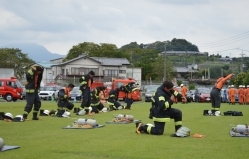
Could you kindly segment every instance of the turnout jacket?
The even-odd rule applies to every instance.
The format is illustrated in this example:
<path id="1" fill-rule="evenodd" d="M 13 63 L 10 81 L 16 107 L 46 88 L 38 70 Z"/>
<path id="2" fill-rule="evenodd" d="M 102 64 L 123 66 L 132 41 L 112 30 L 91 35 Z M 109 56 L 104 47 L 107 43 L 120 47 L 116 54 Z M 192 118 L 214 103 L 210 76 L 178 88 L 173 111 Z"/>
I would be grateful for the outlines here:
<path id="1" fill-rule="evenodd" d="M 183 96 L 176 91 L 172 90 L 170 93 L 165 91 L 163 87 L 164 86 L 160 86 L 155 93 L 155 96 L 153 97 L 154 101 L 154 108 L 151 108 L 154 110 L 151 110 L 153 114 L 153 121 L 161 122 L 165 122 L 169 120 L 170 119 L 169 115 L 170 116 L 168 111 L 171 107 L 173 105 L 173 101 L 170 99 L 171 95 L 175 95 L 173 96 L 182 98 L 181 97 Z"/>
<path id="2" fill-rule="evenodd" d="M 83 92 L 86 88 L 90 88 L 92 83 L 93 83 L 93 79 L 89 77 L 91 76 L 88 74 L 87 75 L 83 75 L 79 80 L 80 86 L 80 90 Z"/>
<path id="3" fill-rule="evenodd" d="M 118 100 L 118 98 L 119 90 L 118 92 L 115 88 L 115 90 L 111 90 L 109 93 L 109 98 L 113 99 L 114 100 Z"/>
<path id="4" fill-rule="evenodd" d="M 43 72 L 42 70 L 41 74 L 38 75 L 38 78 L 36 74 L 35 76 L 36 67 L 34 66 L 33 66 L 26 72 L 26 81 L 27 81 L 25 85 L 26 91 L 28 93 L 34 93 L 35 91 L 36 90 L 40 88 L 40 86 L 43 76 Z"/>
<path id="5" fill-rule="evenodd" d="M 69 90 L 68 92 L 67 88 L 63 89 L 60 89 L 58 93 L 58 100 L 61 101 L 67 101 L 69 97 Z"/>

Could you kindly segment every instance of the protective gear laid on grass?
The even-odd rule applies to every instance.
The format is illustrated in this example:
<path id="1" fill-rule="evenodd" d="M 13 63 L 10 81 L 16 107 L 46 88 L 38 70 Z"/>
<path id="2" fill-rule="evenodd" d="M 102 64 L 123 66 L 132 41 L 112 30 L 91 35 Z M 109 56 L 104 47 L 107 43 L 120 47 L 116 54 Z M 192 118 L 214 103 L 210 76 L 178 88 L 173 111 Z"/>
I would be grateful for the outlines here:
<path id="1" fill-rule="evenodd" d="M 223 113 L 225 114 L 223 115 L 228 116 L 243 116 L 243 113 L 239 111 L 227 111 Z"/>
<path id="2" fill-rule="evenodd" d="M 190 129 L 186 127 L 183 126 L 179 128 L 176 132 L 176 133 L 171 135 L 171 137 L 186 137 L 190 136 Z"/>
<path id="3" fill-rule="evenodd" d="M 233 126 L 230 131 L 230 135 L 233 137 L 249 137 L 249 126 L 246 124 L 242 125 L 244 124 L 242 124 L 238 125 L 234 126 L 236 125 L 231 125 Z"/>
<path id="4" fill-rule="evenodd" d="M 4 116 L 4 121 L 9 122 L 13 121 L 13 115 L 12 114 L 8 112 L 9 113 L 5 113 Z"/>
<path id="5" fill-rule="evenodd" d="M 24 122 L 25 121 L 22 115 L 16 115 L 14 119 L 12 120 L 15 122 Z"/>

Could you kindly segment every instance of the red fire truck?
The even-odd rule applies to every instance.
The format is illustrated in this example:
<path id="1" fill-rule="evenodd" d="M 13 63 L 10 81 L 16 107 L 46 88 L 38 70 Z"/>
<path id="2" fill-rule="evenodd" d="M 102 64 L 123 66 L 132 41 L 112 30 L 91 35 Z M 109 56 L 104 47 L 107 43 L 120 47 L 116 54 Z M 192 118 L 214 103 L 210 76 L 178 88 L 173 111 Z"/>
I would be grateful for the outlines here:
<path id="1" fill-rule="evenodd" d="M 14 77 L 9 77 L 11 78 L 0 78 L 0 97 L 5 99 L 5 100 L 9 102 L 14 101 L 14 102 L 18 100 L 16 99 L 22 99 L 22 93 L 23 91 L 22 86 L 18 79 Z"/>

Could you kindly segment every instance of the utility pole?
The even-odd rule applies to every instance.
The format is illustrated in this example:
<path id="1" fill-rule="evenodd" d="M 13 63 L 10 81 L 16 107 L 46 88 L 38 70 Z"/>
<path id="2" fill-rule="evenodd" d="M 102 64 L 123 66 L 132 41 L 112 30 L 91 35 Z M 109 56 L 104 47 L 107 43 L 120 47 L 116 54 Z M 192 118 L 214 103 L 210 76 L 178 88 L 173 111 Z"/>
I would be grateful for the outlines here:
<path id="1" fill-rule="evenodd" d="M 167 74 L 166 69 L 166 43 L 168 42 L 165 42 L 165 46 L 164 57 L 164 82 L 166 79 L 166 72 Z"/>
<path id="2" fill-rule="evenodd" d="M 244 50 L 245 51 L 249 52 L 248 50 L 245 50 L 237 48 L 237 49 L 242 51 L 242 52 L 242 53 L 238 55 L 241 55 L 241 68 L 241 72 L 243 72 L 243 59 L 244 55 L 247 55 L 243 53 Z"/>

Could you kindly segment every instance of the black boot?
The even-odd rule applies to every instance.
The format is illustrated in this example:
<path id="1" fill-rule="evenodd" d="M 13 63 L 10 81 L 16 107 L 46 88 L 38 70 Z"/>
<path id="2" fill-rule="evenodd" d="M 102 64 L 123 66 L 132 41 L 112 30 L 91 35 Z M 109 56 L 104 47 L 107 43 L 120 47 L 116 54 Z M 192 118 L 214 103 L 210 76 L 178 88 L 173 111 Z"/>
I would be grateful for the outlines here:
<path id="1" fill-rule="evenodd" d="M 58 110 L 57 114 L 55 115 L 58 117 L 62 117 L 63 113 L 64 115 L 65 110 Z"/>
<path id="2" fill-rule="evenodd" d="M 41 109 L 40 110 L 39 116 L 44 116 L 44 111 L 45 110 Z"/>
<path id="3" fill-rule="evenodd" d="M 37 116 L 38 112 L 33 112 L 33 116 L 32 120 L 39 120 L 39 118 Z"/>
<path id="4" fill-rule="evenodd" d="M 73 114 L 74 113 L 78 113 L 78 109 L 80 108 L 74 108 Z"/>
<path id="5" fill-rule="evenodd" d="M 28 114 L 23 114 L 23 119 L 26 120 L 27 120 L 27 118 Z"/>

